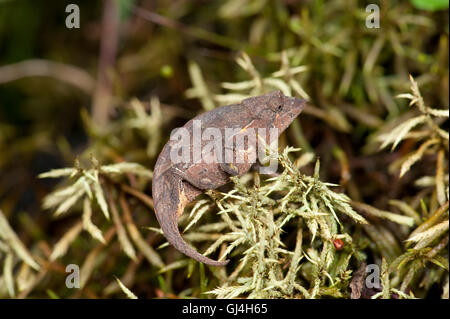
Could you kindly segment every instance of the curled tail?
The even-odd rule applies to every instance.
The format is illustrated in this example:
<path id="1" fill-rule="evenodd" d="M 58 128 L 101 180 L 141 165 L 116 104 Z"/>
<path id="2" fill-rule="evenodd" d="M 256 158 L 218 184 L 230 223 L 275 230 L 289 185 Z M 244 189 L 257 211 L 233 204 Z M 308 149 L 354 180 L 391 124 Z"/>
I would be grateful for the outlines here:
<path id="1" fill-rule="evenodd" d="M 167 240 L 172 245 L 179 251 L 188 256 L 202 263 L 213 266 L 224 266 L 230 261 L 216 261 L 204 256 L 195 250 L 185 242 L 180 233 L 178 227 L 178 216 L 182 214 L 185 206 L 198 195 L 202 192 L 168 172 L 162 175 L 155 177 L 152 186 L 156 217 Z"/>

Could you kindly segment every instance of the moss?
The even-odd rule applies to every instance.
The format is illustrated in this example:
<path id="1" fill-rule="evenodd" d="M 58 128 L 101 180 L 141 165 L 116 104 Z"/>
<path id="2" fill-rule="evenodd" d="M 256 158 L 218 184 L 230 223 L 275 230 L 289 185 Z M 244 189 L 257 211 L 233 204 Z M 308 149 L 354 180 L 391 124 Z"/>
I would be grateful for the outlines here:
<path id="1" fill-rule="evenodd" d="M 365 28 L 365 1 L 302 2 L 261 0 L 227 0 L 204 3 L 188 1 L 160 1 L 150 14 L 142 8 L 121 4 L 122 30 L 97 37 L 94 31 L 90 37 L 71 31 L 71 41 L 48 41 L 42 35 L 58 38 L 67 31 L 57 15 L 65 10 L 57 6 L 33 12 L 33 21 L 42 20 L 49 24 L 32 49 L 53 60 L 33 60 L 0 66 L 0 111 L 0 296 L 59 298 L 75 297 L 206 298 L 228 297 L 309 298 L 349 298 L 353 296 L 380 298 L 408 298 L 434 296 L 448 297 L 448 153 L 448 92 L 449 72 L 448 9 L 431 12 L 416 9 L 417 2 L 380 2 L 381 29 Z M 272 177 L 251 173 L 233 180 L 228 189 L 208 192 L 192 203 L 180 220 L 185 238 L 203 253 L 233 260 L 227 268 L 208 268 L 177 253 L 164 241 L 154 215 L 150 188 L 153 165 L 171 130 L 201 112 L 275 89 L 310 101 L 301 115 L 280 138 L 278 154 L 279 172 Z M 108 77 L 98 90 L 92 71 L 99 59 L 95 50 L 81 48 L 97 47 L 99 39 L 119 39 L 123 40 L 115 58 L 98 65 L 98 72 Z M 83 279 L 81 290 L 67 290 L 62 272 L 67 264 L 78 264 Z M 381 288 L 369 290 L 360 285 L 365 264 L 379 265 Z M 94 29 L 101 29 L 101 11 L 81 6 Z M 7 47 L 0 51 L 0 62 L 16 60 Z M 0 37 L 16 32 L 0 21 Z M 103 106 L 101 110 L 83 108 L 92 104 Z M 9 10 L 20 10 L 12 1 Z M 103 96 L 105 101 L 89 102 Z"/>

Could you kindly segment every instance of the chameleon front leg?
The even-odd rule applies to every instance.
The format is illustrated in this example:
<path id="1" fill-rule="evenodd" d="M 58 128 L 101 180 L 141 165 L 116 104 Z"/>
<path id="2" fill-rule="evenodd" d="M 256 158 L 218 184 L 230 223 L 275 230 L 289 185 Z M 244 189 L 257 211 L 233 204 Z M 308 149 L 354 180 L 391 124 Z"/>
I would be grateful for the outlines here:
<path id="1" fill-rule="evenodd" d="M 249 171 L 253 164 L 251 163 L 220 163 L 220 168 L 227 173 L 233 176 L 239 176 L 244 174 Z"/>
<path id="2" fill-rule="evenodd" d="M 256 161 L 256 153 L 253 147 L 249 147 L 248 149 L 244 150 L 238 150 L 234 148 L 232 150 L 233 158 L 233 162 L 225 162 L 219 164 L 220 168 L 230 175 L 235 176 L 239 176 L 244 174 L 248 172 L 255 163 Z"/>

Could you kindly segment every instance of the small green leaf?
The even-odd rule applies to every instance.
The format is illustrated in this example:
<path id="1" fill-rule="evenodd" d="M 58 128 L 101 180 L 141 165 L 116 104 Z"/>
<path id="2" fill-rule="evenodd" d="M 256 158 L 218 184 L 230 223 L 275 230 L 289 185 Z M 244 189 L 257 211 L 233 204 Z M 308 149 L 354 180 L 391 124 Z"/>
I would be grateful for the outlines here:
<path id="1" fill-rule="evenodd" d="M 118 284 L 121 289 L 129 299 L 138 299 L 136 295 L 130 290 L 116 277 L 115 278 Z"/>
<path id="2" fill-rule="evenodd" d="M 109 213 L 108 206 L 107 204 L 104 196 L 103 191 L 99 183 L 94 183 L 94 190 L 95 196 L 100 207 L 106 219 L 109 220 Z"/>

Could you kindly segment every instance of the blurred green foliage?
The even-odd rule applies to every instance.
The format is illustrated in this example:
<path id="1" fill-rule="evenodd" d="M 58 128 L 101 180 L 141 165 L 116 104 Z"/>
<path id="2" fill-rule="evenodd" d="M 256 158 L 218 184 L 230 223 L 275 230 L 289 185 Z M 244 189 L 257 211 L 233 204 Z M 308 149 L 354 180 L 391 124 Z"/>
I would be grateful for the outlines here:
<path id="1" fill-rule="evenodd" d="M 439 10 L 448 9 L 449 7 L 449 2 L 445 0 L 411 0 L 412 4 L 417 8 L 419 9 L 432 11 Z"/>
<path id="2" fill-rule="evenodd" d="M 448 1 L 376 1 L 380 9 L 380 29 L 366 28 L 366 6 L 375 1 L 209 0 L 114 1 L 0 0 L 0 206 L 4 236 L 0 236 L 0 296 L 59 298 L 76 297 L 213 298 L 212 290 L 220 296 L 323 297 L 414 297 L 448 298 L 448 186 L 448 122 L 449 94 L 449 32 Z M 299 216 L 286 223 L 282 237 L 284 253 L 272 270 L 260 267 L 268 277 L 256 286 L 247 278 L 256 278 L 254 269 L 238 266 L 246 250 L 245 241 L 233 251 L 232 262 L 227 270 L 204 267 L 166 246 L 152 210 L 150 173 L 159 152 L 173 130 L 200 112 L 256 94 L 277 88 L 296 96 L 308 98 L 311 103 L 280 139 L 280 149 L 290 146 L 303 148 L 301 153 L 285 154 L 284 165 L 307 179 L 318 176 L 313 159 L 320 158 L 320 181 L 336 184 L 332 191 L 350 200 L 351 207 L 369 223 L 360 225 L 347 218 L 340 229 L 328 215 L 318 229 L 332 228 L 312 242 L 312 220 Z M 216 214 L 225 207 L 243 207 L 242 214 L 254 211 L 243 199 L 224 198 L 237 191 L 262 197 L 261 191 L 273 184 L 265 177 L 248 174 L 221 193 L 202 197 L 187 209 L 195 218 L 184 215 L 180 226 L 192 225 L 185 235 L 201 253 L 228 232 L 219 227 L 223 216 Z M 364 263 L 376 263 L 382 268 L 382 291 L 358 291 L 358 274 Z M 290 192 L 286 184 L 261 206 L 270 208 L 257 218 L 267 218 L 287 205 L 301 208 L 297 198 L 280 200 Z M 81 290 L 65 289 L 65 264 L 79 263 L 83 279 Z M 81 29 L 68 29 L 64 26 L 66 4 L 78 3 L 81 14 Z M 37 175 L 63 167 L 71 168 L 69 175 L 61 180 L 38 179 Z M 346 244 L 344 251 L 334 251 L 335 235 Z M 223 254 L 229 247 L 224 240 L 216 248 Z M 284 284 L 265 294 L 280 277 Z M 60 207 L 60 216 L 52 217 L 54 205 Z M 230 289 L 239 286 L 251 287 L 247 291 Z M 107 111 L 97 116 L 99 106 Z M 302 268 L 290 267 L 292 261 Z"/>

